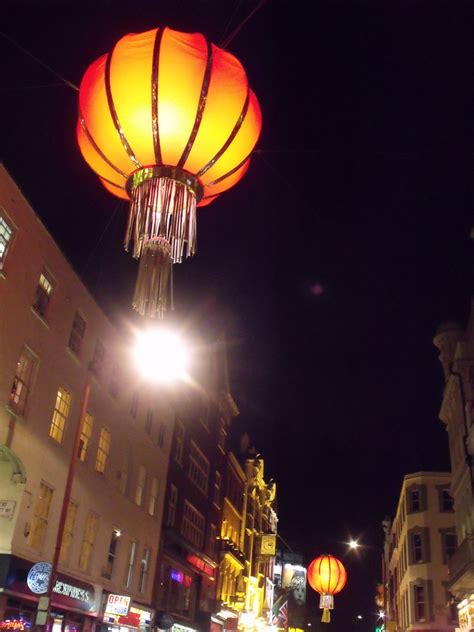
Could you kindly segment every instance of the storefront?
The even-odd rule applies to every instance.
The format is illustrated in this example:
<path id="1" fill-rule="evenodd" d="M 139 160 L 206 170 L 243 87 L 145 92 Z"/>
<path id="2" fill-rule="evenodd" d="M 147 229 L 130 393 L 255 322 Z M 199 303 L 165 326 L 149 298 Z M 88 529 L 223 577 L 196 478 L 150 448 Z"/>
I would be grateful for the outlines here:
<path id="1" fill-rule="evenodd" d="M 474 593 L 470 597 L 463 600 L 458 604 L 459 629 L 463 632 L 470 632 L 470 630 L 474 629 Z"/>
<path id="2" fill-rule="evenodd" d="M 109 593 L 104 595 L 104 612 L 101 624 L 101 632 L 150 632 L 154 618 L 154 610 L 132 601 L 130 596 Z"/>
<path id="3" fill-rule="evenodd" d="M 15 556 L 0 555 L 0 587 L 2 591 L 0 598 L 0 630 L 11 630 L 22 632 L 34 626 L 38 601 L 40 597 L 46 593 L 51 566 L 48 562 L 35 563 Z M 97 619 L 102 588 L 58 572 L 51 600 L 51 615 L 52 623 L 51 632 L 90 632 Z"/>

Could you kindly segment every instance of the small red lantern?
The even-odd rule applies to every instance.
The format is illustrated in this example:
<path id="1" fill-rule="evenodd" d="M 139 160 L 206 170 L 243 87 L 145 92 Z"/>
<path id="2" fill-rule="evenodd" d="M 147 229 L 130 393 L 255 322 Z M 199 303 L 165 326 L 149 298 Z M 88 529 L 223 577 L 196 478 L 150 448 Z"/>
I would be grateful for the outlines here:
<path id="1" fill-rule="evenodd" d="M 308 581 L 311 587 L 321 595 L 320 600 L 320 608 L 323 609 L 322 623 L 330 623 L 330 610 L 334 608 L 334 601 L 333 596 L 341 591 L 344 587 L 347 581 L 347 573 L 342 563 L 335 557 L 331 555 L 322 555 L 312 561 L 308 568 Z"/>

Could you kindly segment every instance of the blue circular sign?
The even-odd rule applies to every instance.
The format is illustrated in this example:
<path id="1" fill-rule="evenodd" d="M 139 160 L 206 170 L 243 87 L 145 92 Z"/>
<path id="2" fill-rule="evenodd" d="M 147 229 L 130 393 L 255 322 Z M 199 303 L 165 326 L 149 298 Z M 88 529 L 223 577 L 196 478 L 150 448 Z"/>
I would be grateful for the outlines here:
<path id="1" fill-rule="evenodd" d="M 48 584 L 52 568 L 51 564 L 47 562 L 39 562 L 32 567 L 28 573 L 27 580 L 27 585 L 32 592 L 36 594 L 43 594 L 47 592 Z"/>

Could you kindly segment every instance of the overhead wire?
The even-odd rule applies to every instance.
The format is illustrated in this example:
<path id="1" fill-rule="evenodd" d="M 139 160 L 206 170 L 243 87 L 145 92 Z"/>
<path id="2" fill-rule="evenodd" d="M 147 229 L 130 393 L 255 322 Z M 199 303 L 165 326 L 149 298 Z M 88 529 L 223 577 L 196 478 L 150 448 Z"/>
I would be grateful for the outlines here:
<path id="1" fill-rule="evenodd" d="M 64 83 L 76 91 L 79 91 L 79 87 L 74 84 L 68 80 L 63 77 L 52 68 L 29 51 L 4 32 L 0 30 L 0 35 L 24 53 L 33 59 L 43 67 L 53 74 L 58 78 Z"/>
<path id="2" fill-rule="evenodd" d="M 257 4 L 252 10 L 237 26 L 222 43 L 221 47 L 225 49 L 236 36 L 247 22 L 251 19 L 256 12 L 265 4 L 267 0 L 260 0 Z"/>

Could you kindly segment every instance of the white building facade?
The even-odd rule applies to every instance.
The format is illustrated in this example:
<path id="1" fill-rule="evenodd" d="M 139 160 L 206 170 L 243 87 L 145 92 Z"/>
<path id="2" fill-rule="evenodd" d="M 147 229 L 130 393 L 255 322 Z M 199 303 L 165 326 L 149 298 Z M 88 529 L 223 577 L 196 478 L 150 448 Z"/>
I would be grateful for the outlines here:
<path id="1" fill-rule="evenodd" d="M 78 632 L 96 629 L 148 629 L 152 623 L 152 585 L 158 547 L 174 414 L 166 396 L 138 379 L 124 335 L 108 321 L 5 169 L 0 166 L 0 625 L 21 631 L 34 624 L 38 598 L 44 593 L 45 565 L 52 561 L 74 436 L 87 381 L 90 391 L 59 563 L 59 573 L 52 600 L 53 632 Z"/>
<path id="2" fill-rule="evenodd" d="M 456 611 L 450 604 L 452 599 L 448 589 L 448 562 L 456 551 L 457 543 L 453 503 L 450 493 L 451 474 L 442 472 L 418 472 L 404 477 L 396 515 L 386 533 L 387 570 L 388 569 L 386 602 L 387 608 L 387 628 L 401 632 L 420 632 L 424 630 L 432 632 L 454 632 L 456 625 Z"/>

